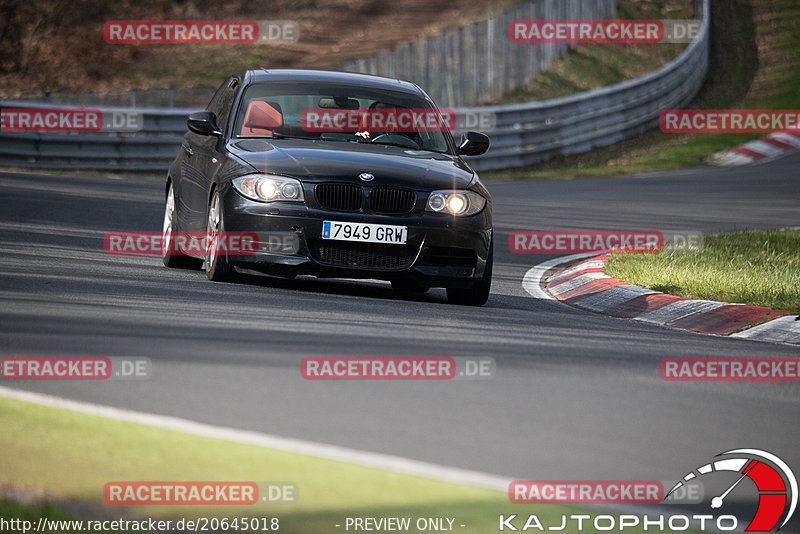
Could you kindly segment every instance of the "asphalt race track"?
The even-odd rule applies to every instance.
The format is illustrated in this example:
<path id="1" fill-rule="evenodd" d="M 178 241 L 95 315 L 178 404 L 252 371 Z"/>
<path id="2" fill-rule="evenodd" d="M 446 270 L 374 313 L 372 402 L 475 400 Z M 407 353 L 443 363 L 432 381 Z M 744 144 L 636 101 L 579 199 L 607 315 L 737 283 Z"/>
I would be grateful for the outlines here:
<path id="1" fill-rule="evenodd" d="M 443 289 L 417 299 L 397 299 L 387 283 L 301 279 L 290 281 L 248 275 L 240 284 L 210 283 L 203 272 L 166 269 L 157 256 L 114 256 L 103 253 L 102 239 L 107 231 L 160 231 L 163 206 L 162 180 L 26 172 L 0 174 L 0 355 L 147 356 L 154 362 L 154 377 L 143 381 L 73 382 L 3 382 L 9 386 L 102 404 L 401 456 L 516 478 L 546 479 L 675 479 L 718 453 L 740 447 L 762 448 L 800 466 L 800 393 L 797 382 L 663 382 L 657 368 L 662 357 L 799 356 L 800 348 L 709 336 L 590 313 L 530 297 L 520 284 L 527 269 L 552 257 L 510 254 L 506 243 L 509 231 L 532 229 L 639 229 L 716 231 L 800 225 L 800 153 L 765 165 L 730 169 L 708 168 L 608 179 L 490 183 L 496 223 L 495 278 L 489 303 L 482 309 L 447 305 Z M 392 356 L 494 356 L 498 375 L 491 380 L 434 382 L 305 381 L 300 374 L 300 358 L 329 355 Z"/>

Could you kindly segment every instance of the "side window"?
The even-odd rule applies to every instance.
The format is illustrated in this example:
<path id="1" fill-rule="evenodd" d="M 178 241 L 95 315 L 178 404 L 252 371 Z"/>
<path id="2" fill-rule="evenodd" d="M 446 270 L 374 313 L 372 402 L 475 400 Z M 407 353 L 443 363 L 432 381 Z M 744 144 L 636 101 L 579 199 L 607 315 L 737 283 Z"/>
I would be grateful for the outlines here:
<path id="1" fill-rule="evenodd" d="M 236 77 L 226 80 L 217 91 L 207 107 L 207 110 L 213 112 L 217 118 L 217 124 L 221 129 L 225 129 L 239 82 Z"/>

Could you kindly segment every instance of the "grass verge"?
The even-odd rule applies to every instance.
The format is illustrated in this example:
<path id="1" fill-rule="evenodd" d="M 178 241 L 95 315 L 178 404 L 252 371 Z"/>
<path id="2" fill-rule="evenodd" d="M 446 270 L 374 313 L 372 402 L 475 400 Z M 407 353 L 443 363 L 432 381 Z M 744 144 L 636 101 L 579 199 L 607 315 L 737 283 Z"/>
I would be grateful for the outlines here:
<path id="1" fill-rule="evenodd" d="M 670 254 L 668 250 L 661 254 L 650 255 L 612 254 L 606 265 L 605 274 L 633 284 L 678 296 L 763 306 L 800 314 L 800 230 L 760 230 L 756 231 L 742 231 L 705 237 L 704 250 L 693 254 Z"/>
<path id="2" fill-rule="evenodd" d="M 24 505 L 8 499 L 0 501 L 0 517 L 37 518 L 43 515 L 55 519 L 99 519 L 157 517 L 167 519 L 210 517 L 279 517 L 281 532 L 341 532 L 346 517 L 453 517 L 456 521 L 454 529 L 464 533 L 495 532 L 499 513 L 536 514 L 542 520 L 559 526 L 561 514 L 582 513 L 579 508 L 557 505 L 511 505 L 505 492 L 449 483 L 304 455 L 202 437 L 0 397 L 0 484 L 47 496 L 42 503 Z M 239 506 L 108 506 L 103 503 L 103 486 L 110 481 L 148 481 L 180 481 L 205 480 L 266 482 L 271 481 L 294 482 L 299 487 L 299 499 L 295 504 Z M 99 518 L 74 510 L 87 507 L 98 512 Z M 78 507 L 45 504 L 49 502 L 81 503 Z"/>

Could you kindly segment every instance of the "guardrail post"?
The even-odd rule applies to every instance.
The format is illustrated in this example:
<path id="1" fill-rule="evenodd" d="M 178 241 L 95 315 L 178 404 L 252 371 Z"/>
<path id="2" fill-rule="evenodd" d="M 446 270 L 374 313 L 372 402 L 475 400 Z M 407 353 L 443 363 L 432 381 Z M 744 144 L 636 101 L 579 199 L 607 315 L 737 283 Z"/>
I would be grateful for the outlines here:
<path id="1" fill-rule="evenodd" d="M 494 98 L 494 46 L 494 18 L 487 19 L 487 77 L 488 93 L 490 98 Z"/>

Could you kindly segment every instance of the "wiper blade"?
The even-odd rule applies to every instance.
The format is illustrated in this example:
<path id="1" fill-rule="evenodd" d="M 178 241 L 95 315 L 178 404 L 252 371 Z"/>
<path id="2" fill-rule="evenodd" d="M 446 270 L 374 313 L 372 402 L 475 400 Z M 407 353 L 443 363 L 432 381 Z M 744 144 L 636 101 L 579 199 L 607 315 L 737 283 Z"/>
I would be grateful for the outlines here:
<path id="1" fill-rule="evenodd" d="M 313 140 L 319 140 L 319 138 L 315 137 L 306 137 L 294 135 L 273 134 L 270 138 L 271 139 L 290 139 Z"/>
<path id="2" fill-rule="evenodd" d="M 391 142 L 379 141 L 373 141 L 369 144 L 379 145 L 383 145 L 399 147 L 409 149 L 416 150 L 420 150 L 419 146 L 414 147 L 407 144 L 395 143 Z"/>

